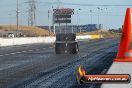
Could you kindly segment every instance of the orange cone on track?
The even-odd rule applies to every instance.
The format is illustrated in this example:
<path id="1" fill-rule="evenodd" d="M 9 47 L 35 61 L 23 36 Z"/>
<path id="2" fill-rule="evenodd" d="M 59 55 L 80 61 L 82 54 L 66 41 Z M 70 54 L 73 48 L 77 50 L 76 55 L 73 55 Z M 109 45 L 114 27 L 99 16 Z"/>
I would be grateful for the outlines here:
<path id="1" fill-rule="evenodd" d="M 118 51 L 116 59 L 115 58 L 114 62 L 132 62 L 132 8 L 127 8 L 125 19 L 123 28 L 122 33 L 122 35 L 119 47 L 119 51 Z"/>

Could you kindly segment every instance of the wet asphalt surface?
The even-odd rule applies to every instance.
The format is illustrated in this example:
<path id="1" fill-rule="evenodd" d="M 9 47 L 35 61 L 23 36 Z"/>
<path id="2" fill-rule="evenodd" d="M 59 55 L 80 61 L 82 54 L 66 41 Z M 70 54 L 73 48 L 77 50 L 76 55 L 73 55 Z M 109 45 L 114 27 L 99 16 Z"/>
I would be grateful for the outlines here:
<path id="1" fill-rule="evenodd" d="M 84 67 L 87 72 L 87 74 L 105 74 L 108 70 L 112 64 L 114 57 L 115 59 L 117 49 L 118 41 L 117 39 L 100 39 L 102 40 L 87 41 L 89 40 L 81 41 L 79 43 L 79 48 L 80 50 L 78 54 L 70 55 L 56 55 L 54 51 L 54 45 L 52 44 L 40 44 L 24 45 L 20 46 L 2 47 L 0 49 L 0 88 L 100 88 L 101 84 L 94 84 L 80 85 L 77 83 L 76 76 L 75 76 L 77 68 L 81 65 Z"/>

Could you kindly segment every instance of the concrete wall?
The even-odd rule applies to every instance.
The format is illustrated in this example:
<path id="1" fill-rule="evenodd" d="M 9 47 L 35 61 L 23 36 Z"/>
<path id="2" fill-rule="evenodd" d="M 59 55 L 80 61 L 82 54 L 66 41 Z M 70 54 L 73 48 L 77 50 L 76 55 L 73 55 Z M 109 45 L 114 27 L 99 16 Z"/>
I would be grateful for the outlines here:
<path id="1" fill-rule="evenodd" d="M 33 37 L 29 38 L 30 37 L 26 38 L 0 38 L 0 46 L 7 46 L 18 45 L 27 44 L 40 43 L 54 43 L 55 41 L 55 37 Z"/>
<path id="2" fill-rule="evenodd" d="M 103 38 L 103 35 L 79 35 L 79 37 L 78 35 L 76 39 L 98 39 Z"/>
<path id="3" fill-rule="evenodd" d="M 77 36 L 76 39 L 89 39 L 93 38 L 89 35 L 79 35 L 81 36 Z"/>
<path id="4" fill-rule="evenodd" d="M 56 39 L 55 37 L 27 37 L 23 38 L 0 38 L 0 47 L 5 46 L 19 45 L 26 44 L 40 43 L 54 43 Z M 79 37 L 78 35 L 76 39 L 78 40 L 79 39 L 96 39 L 101 37 L 97 35 L 98 36 L 88 35 L 79 35 Z"/>

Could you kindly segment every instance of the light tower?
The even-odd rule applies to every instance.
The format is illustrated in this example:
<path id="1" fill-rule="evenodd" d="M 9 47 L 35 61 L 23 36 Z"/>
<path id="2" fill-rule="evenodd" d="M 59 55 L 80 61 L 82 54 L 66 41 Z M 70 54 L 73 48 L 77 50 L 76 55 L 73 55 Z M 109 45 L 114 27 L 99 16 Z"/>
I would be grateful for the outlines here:
<path id="1" fill-rule="evenodd" d="M 19 4 L 18 0 L 17 1 L 17 7 L 16 11 L 17 21 L 17 32 L 19 29 Z"/>
<path id="2" fill-rule="evenodd" d="M 60 0 L 57 0 L 57 8 L 59 9 L 61 4 Z"/>
<path id="3" fill-rule="evenodd" d="M 36 0 L 29 0 L 28 4 L 29 3 L 28 17 L 28 25 L 31 26 L 35 26 L 36 24 L 36 9 L 37 11 L 36 6 Z"/>

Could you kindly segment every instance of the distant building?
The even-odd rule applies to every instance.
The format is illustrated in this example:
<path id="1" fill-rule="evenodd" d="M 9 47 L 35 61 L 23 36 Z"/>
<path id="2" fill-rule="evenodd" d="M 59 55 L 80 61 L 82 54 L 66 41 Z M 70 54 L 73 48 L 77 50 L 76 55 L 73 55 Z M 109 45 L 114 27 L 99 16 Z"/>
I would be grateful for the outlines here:
<path id="1" fill-rule="evenodd" d="M 58 32 L 64 33 L 65 32 L 71 33 L 72 32 L 76 33 L 80 32 L 81 29 L 81 32 L 90 32 L 99 30 L 103 28 L 103 25 L 101 24 L 97 25 L 99 24 L 87 24 L 85 25 L 67 25 L 67 27 L 64 25 L 59 26 L 61 27 L 57 26 L 56 25 L 55 30 L 58 34 Z M 49 27 L 47 26 L 39 26 L 37 27 L 43 28 L 49 30 Z M 53 33 L 53 27 L 52 25 L 51 30 Z"/>
<path id="2" fill-rule="evenodd" d="M 89 32 L 99 30 L 103 28 L 102 24 L 97 25 L 99 24 L 88 24 L 86 25 L 81 25 L 82 32 Z"/>

